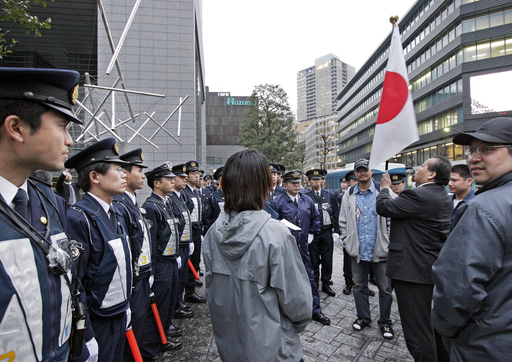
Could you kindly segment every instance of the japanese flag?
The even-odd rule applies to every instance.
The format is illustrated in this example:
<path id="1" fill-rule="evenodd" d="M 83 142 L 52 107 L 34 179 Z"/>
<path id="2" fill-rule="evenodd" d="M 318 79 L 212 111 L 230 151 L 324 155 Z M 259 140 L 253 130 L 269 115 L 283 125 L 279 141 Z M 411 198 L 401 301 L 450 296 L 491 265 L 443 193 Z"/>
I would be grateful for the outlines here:
<path id="1" fill-rule="evenodd" d="M 394 26 L 393 30 L 389 54 L 379 111 L 375 128 L 373 142 L 369 164 L 370 170 L 394 156 L 405 148 L 419 139 L 417 125 L 411 93 L 409 89 L 409 84 L 406 65 L 398 26 Z"/>

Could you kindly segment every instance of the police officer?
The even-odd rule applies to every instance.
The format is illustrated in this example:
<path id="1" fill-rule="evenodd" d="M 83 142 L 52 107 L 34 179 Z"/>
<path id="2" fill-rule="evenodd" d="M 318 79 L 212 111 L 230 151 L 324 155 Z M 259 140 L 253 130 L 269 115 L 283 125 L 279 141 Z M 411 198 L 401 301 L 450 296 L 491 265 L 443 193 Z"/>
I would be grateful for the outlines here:
<path id="1" fill-rule="evenodd" d="M 65 162 L 66 168 L 75 168 L 78 173 L 78 184 L 85 193 L 84 197 L 72 206 L 68 212 L 68 221 L 70 228 L 70 234 L 82 247 L 83 251 L 79 259 L 78 275 L 85 289 L 90 318 L 99 348 L 99 361 L 117 361 L 124 353 L 125 336 L 130 316 L 129 302 L 132 285 L 132 262 L 126 225 L 121 215 L 113 205 L 113 199 L 115 195 L 124 193 L 126 189 L 126 175 L 122 167 L 126 163 L 119 158 L 119 150 L 114 138 L 106 138 L 84 149 Z"/>
<path id="2" fill-rule="evenodd" d="M 179 269 L 181 261 L 179 257 L 179 231 L 173 211 L 167 199 L 167 195 L 174 191 L 174 180 L 175 176 L 172 172 L 172 165 L 167 162 L 145 173 L 149 184 L 153 192 L 146 200 L 143 206 L 146 211 L 146 217 L 150 225 L 151 247 L 154 258 L 154 282 L 151 289 L 154 293 L 154 298 L 164 330 L 168 330 L 172 324 L 172 318 L 179 289 Z M 143 358 L 152 358 L 160 351 L 178 350 L 182 348 L 182 343 L 169 341 L 163 346 L 159 336 L 159 332 L 153 315 L 153 311 L 147 308 L 148 320 L 145 336 L 144 350 L 142 354 Z M 172 329 L 171 336 L 181 335 L 181 330 Z"/>
<path id="3" fill-rule="evenodd" d="M 313 314 L 312 319 L 326 325 L 330 324 L 330 319 L 325 316 L 321 310 L 318 289 L 314 278 L 314 274 L 311 263 L 308 245 L 313 239 L 315 234 L 320 232 L 319 214 L 312 199 L 300 192 L 302 176 L 302 172 L 298 170 L 294 170 L 283 174 L 284 181 L 283 184 L 287 192 L 280 195 L 274 199 L 274 207 L 280 219 L 284 219 L 299 227 L 300 230 L 291 229 L 291 233 L 296 239 L 299 250 L 311 284 L 313 303 Z"/>
<path id="4" fill-rule="evenodd" d="M 398 173 L 390 175 L 391 183 L 390 189 L 398 196 L 404 189 L 405 185 L 405 179 L 407 175 L 404 173 Z"/>
<path id="5" fill-rule="evenodd" d="M 285 192 L 285 191 L 283 187 L 278 185 L 279 171 L 279 164 L 269 163 L 269 168 L 271 173 L 272 179 L 272 192 L 271 190 L 272 197 L 275 197 Z"/>
<path id="6" fill-rule="evenodd" d="M 219 182 L 219 187 L 216 191 L 212 192 L 211 196 L 208 202 L 207 207 L 205 207 L 205 221 L 208 228 L 211 227 L 218 217 L 221 211 L 224 207 L 224 195 L 222 191 L 222 187 Z M 214 174 L 214 178 L 220 182 L 222 177 L 222 172 L 224 167 L 222 166 L 217 169 Z"/>
<path id="7" fill-rule="evenodd" d="M 72 323 L 72 304 L 79 302 L 71 297 L 71 290 L 74 286 L 69 287 L 67 278 L 62 274 L 71 268 L 70 250 L 75 258 L 78 251 L 74 244 L 68 249 L 69 239 L 66 233 L 66 203 L 52 191 L 50 186 L 27 178 L 38 169 L 57 171 L 62 170 L 72 141 L 67 129 L 68 122 L 83 123 L 72 114 L 72 108 L 77 96 L 79 73 L 67 70 L 19 68 L 0 68 L 0 275 L 0 337 L 1 353 L 4 358 L 22 361 L 67 361 L 70 353 L 70 335 Z M 88 336 L 87 348 L 82 351 L 82 358 L 97 359 L 97 345 L 91 331 Z M 60 257 L 61 262 L 55 263 L 60 260 L 52 256 L 52 268 L 48 256 L 49 250 Z"/>
<path id="8" fill-rule="evenodd" d="M 125 193 L 114 196 L 114 204 L 124 220 L 126 225 L 129 239 L 132 258 L 133 284 L 130 302 L 131 316 L 131 324 L 136 341 L 141 352 L 144 347 L 142 343 L 149 305 L 151 261 L 151 253 L 148 227 L 145 217 L 145 210 L 139 207 L 137 201 L 135 192 L 143 188 L 145 177 L 143 169 L 148 167 L 143 164 L 143 158 L 142 149 L 138 148 L 122 155 L 118 158 L 126 162 L 124 169 L 127 183 Z M 130 348 L 129 344 L 125 342 L 125 349 L 123 359 L 126 361 L 134 361 L 133 354 Z"/>
<path id="9" fill-rule="evenodd" d="M 351 257 L 343 247 L 344 258 L 343 267 L 343 272 L 345 281 L 345 285 L 342 291 L 346 295 L 350 295 L 352 291 L 354 285 L 352 273 L 351 262 Z M 348 183 L 348 187 L 352 186 L 357 184 L 357 178 L 352 170 L 350 171 L 344 176 Z M 369 292 L 370 296 L 374 296 L 375 294 L 371 289 Z M 339 210 L 341 207 L 341 199 L 339 199 Z"/>
<path id="10" fill-rule="evenodd" d="M 283 174 L 286 170 L 285 166 L 281 164 L 277 164 L 278 169 L 277 176 L 278 174 L 277 182 L 277 186 L 283 187 L 282 186 L 282 176 Z"/>
<path id="11" fill-rule="evenodd" d="M 337 221 L 339 216 L 339 211 L 337 201 L 333 193 L 320 187 L 323 171 L 319 169 L 308 170 L 306 175 L 312 188 L 304 193 L 313 200 L 316 208 L 320 215 L 320 233 L 316 234 L 312 242 L 309 246 L 312 267 L 314 272 L 317 285 L 319 288 L 320 270 L 320 263 L 322 267 L 321 279 L 322 283 L 322 291 L 330 296 L 335 296 L 335 293 L 330 286 L 329 282 L 332 276 L 333 254 L 333 249 L 334 245 L 333 238 L 333 230 L 339 240 L 339 225 Z"/>
<path id="12" fill-rule="evenodd" d="M 172 167 L 172 172 L 175 176 L 174 191 L 168 195 L 168 199 L 172 206 L 175 217 L 179 219 L 182 226 L 180 230 L 179 253 L 181 260 L 182 267 L 179 272 L 179 288 L 176 301 L 174 316 L 176 318 L 189 318 L 193 316 L 193 310 L 183 302 L 183 292 L 186 287 L 188 279 L 188 263 L 189 257 L 193 252 L 194 244 L 192 240 L 192 226 L 191 211 L 193 210 L 194 204 L 183 191 L 186 187 L 187 173 L 187 168 L 186 164 L 179 164 Z"/>

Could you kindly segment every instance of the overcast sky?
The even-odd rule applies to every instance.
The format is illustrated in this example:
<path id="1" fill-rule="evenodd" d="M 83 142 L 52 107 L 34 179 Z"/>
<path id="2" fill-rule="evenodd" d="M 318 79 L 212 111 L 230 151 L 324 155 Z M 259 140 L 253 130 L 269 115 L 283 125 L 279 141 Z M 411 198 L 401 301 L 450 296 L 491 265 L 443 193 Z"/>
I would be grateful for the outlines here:
<path id="1" fill-rule="evenodd" d="M 314 0 L 259 0 L 255 1 L 241 0 L 203 0 L 203 40 L 205 68 L 205 85 L 210 87 L 210 91 L 221 92 L 230 92 L 234 96 L 249 96 L 255 85 L 269 83 L 280 85 L 287 92 L 293 113 L 296 114 L 296 82 L 297 72 L 315 64 L 315 59 L 330 53 L 338 56 L 340 60 L 353 66 L 358 70 L 391 31 L 390 15 L 398 15 L 401 19 L 416 1 L 412 0 Z"/>

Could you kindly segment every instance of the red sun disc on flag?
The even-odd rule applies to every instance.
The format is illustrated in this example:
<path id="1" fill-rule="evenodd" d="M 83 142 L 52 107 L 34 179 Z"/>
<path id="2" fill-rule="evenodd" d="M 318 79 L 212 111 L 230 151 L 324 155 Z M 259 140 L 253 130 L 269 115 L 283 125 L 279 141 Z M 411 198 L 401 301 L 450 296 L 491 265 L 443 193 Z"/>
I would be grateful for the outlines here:
<path id="1" fill-rule="evenodd" d="M 387 71 L 385 77 L 379 111 L 378 115 L 377 124 L 387 123 L 396 117 L 402 110 L 407 100 L 409 94 L 407 84 L 404 78 L 399 73 Z"/>

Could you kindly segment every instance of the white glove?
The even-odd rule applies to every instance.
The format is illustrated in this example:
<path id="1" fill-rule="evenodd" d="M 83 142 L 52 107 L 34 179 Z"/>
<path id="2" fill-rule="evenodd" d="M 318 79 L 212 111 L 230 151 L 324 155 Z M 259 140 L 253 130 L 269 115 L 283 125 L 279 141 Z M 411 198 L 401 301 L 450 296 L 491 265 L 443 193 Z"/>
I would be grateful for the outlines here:
<path id="1" fill-rule="evenodd" d="M 345 247 L 345 243 L 343 239 L 342 240 L 340 236 L 339 243 L 341 247 Z"/>
<path id="2" fill-rule="evenodd" d="M 204 237 L 203 235 L 199 236 L 201 237 L 201 243 L 203 241 Z"/>
<path id="3" fill-rule="evenodd" d="M 126 330 L 128 330 L 129 325 L 130 327 L 131 321 L 131 310 L 129 307 L 126 311 L 127 322 L 126 323 Z"/>
<path id="4" fill-rule="evenodd" d="M 179 255 L 176 260 L 177 261 L 178 269 L 181 269 L 182 265 L 181 258 Z"/>
<path id="5" fill-rule="evenodd" d="M 154 282 L 154 276 L 152 275 L 150 275 L 149 280 L 149 286 L 151 289 Z"/>
<path id="6" fill-rule="evenodd" d="M 313 242 L 314 236 L 313 234 L 308 234 L 308 244 L 311 244 L 312 240 Z"/>
<path id="7" fill-rule="evenodd" d="M 337 233 L 333 233 L 333 240 L 334 244 L 339 243 L 340 239 L 340 235 Z"/>
<path id="8" fill-rule="evenodd" d="M 189 244 L 189 256 L 193 254 L 194 250 L 194 244 L 195 243 L 191 242 Z"/>
<path id="9" fill-rule="evenodd" d="M 97 362 L 98 360 L 98 344 L 95 338 L 94 337 L 85 343 L 89 353 L 89 356 L 86 362 Z"/>

